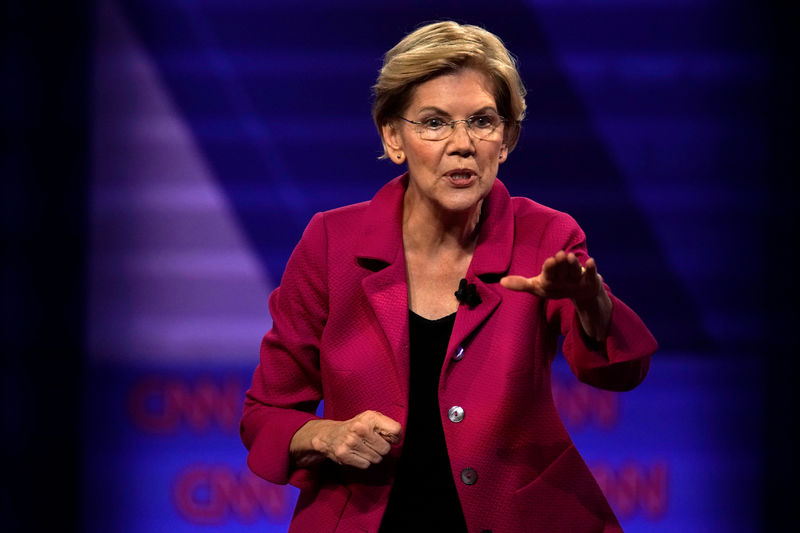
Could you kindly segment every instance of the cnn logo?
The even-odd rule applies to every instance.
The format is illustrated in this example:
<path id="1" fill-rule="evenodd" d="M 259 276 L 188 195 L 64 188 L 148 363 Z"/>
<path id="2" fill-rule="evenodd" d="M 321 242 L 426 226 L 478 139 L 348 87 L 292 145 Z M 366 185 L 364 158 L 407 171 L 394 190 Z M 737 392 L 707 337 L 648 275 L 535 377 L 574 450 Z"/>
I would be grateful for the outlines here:
<path id="1" fill-rule="evenodd" d="M 135 426 L 141 430 L 150 433 L 164 434 L 173 433 L 185 428 L 197 433 L 207 432 L 215 427 L 225 432 L 237 432 L 245 391 L 243 380 L 232 376 L 219 381 L 206 377 L 202 377 L 192 380 L 179 377 L 155 376 L 147 376 L 133 385 L 128 398 L 128 411 Z"/>
<path id="2" fill-rule="evenodd" d="M 255 476 L 248 469 L 236 470 L 228 465 L 194 464 L 184 469 L 176 476 L 172 489 L 172 500 L 179 514 L 185 519 L 193 523 L 207 525 L 218 525 L 233 520 L 247 523 L 251 523 L 263 518 L 275 523 L 287 521 L 293 508 L 295 496 L 290 488 L 272 484 Z"/>

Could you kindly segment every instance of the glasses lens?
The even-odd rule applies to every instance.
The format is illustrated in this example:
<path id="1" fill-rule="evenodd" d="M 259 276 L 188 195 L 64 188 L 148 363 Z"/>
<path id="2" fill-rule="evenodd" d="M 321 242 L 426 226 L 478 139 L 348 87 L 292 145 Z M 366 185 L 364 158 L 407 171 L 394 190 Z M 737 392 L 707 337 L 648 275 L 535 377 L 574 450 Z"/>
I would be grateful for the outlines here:
<path id="1" fill-rule="evenodd" d="M 434 117 L 423 120 L 417 125 L 417 130 L 422 139 L 429 140 L 440 140 L 445 138 L 452 133 L 452 128 L 450 123 L 445 120 L 438 117 Z"/>
<path id="2" fill-rule="evenodd" d="M 449 125 L 443 128 L 435 129 L 431 129 L 423 127 L 419 130 L 420 135 L 422 139 L 429 140 L 442 140 L 446 138 L 452 134 L 452 129 Z"/>
<path id="3" fill-rule="evenodd" d="M 460 122 L 463 122 L 468 132 L 473 138 L 482 139 L 489 139 L 494 137 L 499 134 L 499 127 L 503 122 L 503 118 L 493 113 L 485 113 L 478 115 L 474 115 L 469 118 L 452 122 L 437 118 L 428 119 L 423 121 L 417 125 L 417 130 L 421 138 L 427 140 L 443 140 L 450 136 L 458 126 Z"/>
<path id="4" fill-rule="evenodd" d="M 485 139 L 493 136 L 502 122 L 501 118 L 497 115 L 493 113 L 484 113 L 486 114 L 474 115 L 468 118 L 467 122 L 470 132 L 478 138 Z"/>

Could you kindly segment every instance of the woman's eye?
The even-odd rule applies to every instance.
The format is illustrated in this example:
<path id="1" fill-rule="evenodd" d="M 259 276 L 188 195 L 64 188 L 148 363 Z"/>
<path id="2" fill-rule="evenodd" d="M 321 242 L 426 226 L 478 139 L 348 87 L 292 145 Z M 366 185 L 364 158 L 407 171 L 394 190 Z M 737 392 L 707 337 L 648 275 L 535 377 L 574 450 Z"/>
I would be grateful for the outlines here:
<path id="1" fill-rule="evenodd" d="M 491 127 L 493 123 L 493 121 L 491 117 L 487 115 L 477 115 L 472 117 L 471 117 L 470 121 L 473 126 L 480 128 L 484 128 Z"/>
<path id="2" fill-rule="evenodd" d="M 447 123 L 443 119 L 436 117 L 432 117 L 422 121 L 425 128 L 432 129 L 439 129 Z"/>

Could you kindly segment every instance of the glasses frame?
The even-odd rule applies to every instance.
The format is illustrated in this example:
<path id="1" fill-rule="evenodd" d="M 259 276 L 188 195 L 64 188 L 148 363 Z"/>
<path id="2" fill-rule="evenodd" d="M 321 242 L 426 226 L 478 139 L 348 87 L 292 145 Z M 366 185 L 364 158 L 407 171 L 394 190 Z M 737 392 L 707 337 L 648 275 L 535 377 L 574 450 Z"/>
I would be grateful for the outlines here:
<path id="1" fill-rule="evenodd" d="M 422 140 L 434 142 L 442 141 L 448 139 L 453 133 L 457 124 L 463 122 L 465 125 L 467 133 L 477 139 L 482 140 L 486 140 L 502 125 L 506 124 L 508 121 L 506 118 L 494 113 L 500 120 L 500 123 L 489 132 L 486 137 L 481 137 L 477 134 L 477 130 L 473 130 L 471 123 L 477 117 L 485 116 L 485 113 L 479 113 L 463 119 L 453 120 L 448 121 L 443 120 L 444 125 L 450 126 L 449 133 L 443 137 L 438 139 L 426 139 L 422 137 L 423 133 L 423 128 L 424 122 L 411 120 L 399 115 L 399 118 L 410 124 L 417 126 L 416 130 Z"/>

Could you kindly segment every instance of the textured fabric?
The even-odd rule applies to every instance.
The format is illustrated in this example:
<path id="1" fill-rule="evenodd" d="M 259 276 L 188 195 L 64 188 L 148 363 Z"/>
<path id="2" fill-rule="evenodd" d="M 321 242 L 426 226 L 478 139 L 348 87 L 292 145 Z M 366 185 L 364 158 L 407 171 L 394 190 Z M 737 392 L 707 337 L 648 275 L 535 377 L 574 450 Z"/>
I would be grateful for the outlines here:
<path id="1" fill-rule="evenodd" d="M 455 313 L 436 320 L 429 320 L 409 311 L 410 369 L 409 408 L 402 451 L 386 511 L 379 533 L 403 533 L 420 530 L 423 523 L 428 530 L 452 533 L 466 533 L 466 528 L 449 462 L 441 418 L 438 413 L 438 389 L 439 379 L 455 319 Z"/>
<path id="2" fill-rule="evenodd" d="M 604 350 L 591 350 L 584 341 L 570 300 L 543 300 L 530 294 L 505 290 L 498 281 L 505 274 L 537 275 L 545 259 L 561 249 L 575 253 L 583 264 L 587 258 L 584 235 L 572 217 L 523 198 L 512 198 L 498 179 L 484 203 L 478 242 L 466 278 L 475 284 L 482 303 L 473 307 L 462 304 L 458 309 L 439 383 L 439 407 L 453 476 L 469 531 L 574 533 L 622 531 L 599 487 L 572 444 L 552 401 L 550 373 L 559 335 L 564 334 L 563 352 L 574 374 L 585 383 L 612 390 L 628 390 L 643 380 L 657 343 L 636 314 L 609 292 L 614 309 Z M 377 531 L 387 503 L 402 442 L 379 464 L 362 471 L 326 462 L 316 469 L 291 469 L 288 451 L 292 436 L 313 414 L 320 400 L 325 397 L 324 417 L 343 421 L 371 408 L 406 425 L 409 390 L 408 300 L 401 228 L 402 200 L 407 182 L 407 174 L 387 183 L 371 201 L 314 215 L 288 262 L 280 287 L 269 297 L 273 327 L 263 338 L 260 361 L 246 398 L 241 430 L 251 470 L 273 483 L 292 483 L 301 489 L 290 532 Z M 457 424 L 446 416 L 453 405 L 464 409 L 464 419 Z M 463 347 L 463 359 L 453 359 Z"/>

